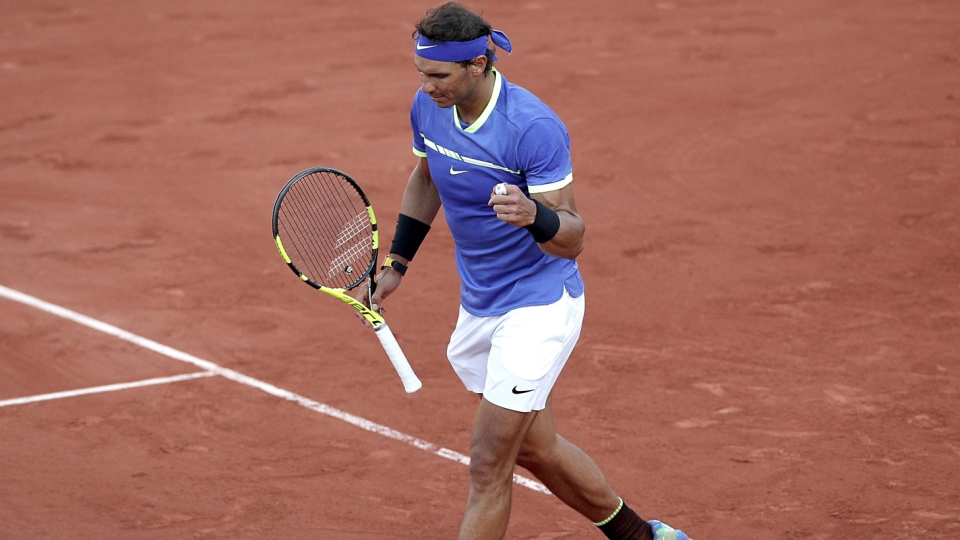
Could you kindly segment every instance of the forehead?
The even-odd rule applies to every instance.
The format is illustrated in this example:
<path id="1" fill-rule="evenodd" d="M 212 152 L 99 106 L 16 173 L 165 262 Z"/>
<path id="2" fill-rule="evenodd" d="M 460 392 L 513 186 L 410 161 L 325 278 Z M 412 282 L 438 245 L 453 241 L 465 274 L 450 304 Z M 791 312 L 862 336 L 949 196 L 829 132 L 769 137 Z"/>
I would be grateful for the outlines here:
<path id="1" fill-rule="evenodd" d="M 431 60 L 415 55 L 414 62 L 416 69 L 422 73 L 431 75 L 448 74 L 455 72 L 458 69 L 465 69 L 461 65 L 455 62 L 446 62 Z"/>

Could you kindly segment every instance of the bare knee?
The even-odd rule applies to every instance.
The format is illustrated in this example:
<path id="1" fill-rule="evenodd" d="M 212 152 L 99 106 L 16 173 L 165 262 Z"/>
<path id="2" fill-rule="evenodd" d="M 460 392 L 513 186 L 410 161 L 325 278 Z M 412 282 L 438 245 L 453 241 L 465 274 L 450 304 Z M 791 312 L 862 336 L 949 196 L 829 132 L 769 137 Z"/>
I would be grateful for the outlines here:
<path id="1" fill-rule="evenodd" d="M 494 489 L 505 485 L 509 487 L 512 481 L 512 474 L 514 462 L 500 455 L 488 448 L 474 446 L 471 450 L 470 465 L 469 465 L 471 480 L 474 487 L 481 490 Z"/>
<path id="2" fill-rule="evenodd" d="M 517 465 L 534 472 L 552 463 L 556 441 L 556 439 L 545 441 L 540 440 L 535 443 L 529 441 L 525 441 L 520 450 L 517 460 Z"/>

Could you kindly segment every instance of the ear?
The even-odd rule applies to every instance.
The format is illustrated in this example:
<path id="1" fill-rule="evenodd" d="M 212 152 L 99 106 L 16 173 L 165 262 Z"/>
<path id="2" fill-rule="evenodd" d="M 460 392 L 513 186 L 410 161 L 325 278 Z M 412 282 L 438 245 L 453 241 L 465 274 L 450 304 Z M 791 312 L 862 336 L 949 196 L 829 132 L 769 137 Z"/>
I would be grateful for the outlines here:
<path id="1" fill-rule="evenodd" d="M 478 76 L 482 75 L 485 71 L 488 61 L 487 57 L 484 54 L 473 59 L 472 63 L 468 68 L 472 76 Z"/>

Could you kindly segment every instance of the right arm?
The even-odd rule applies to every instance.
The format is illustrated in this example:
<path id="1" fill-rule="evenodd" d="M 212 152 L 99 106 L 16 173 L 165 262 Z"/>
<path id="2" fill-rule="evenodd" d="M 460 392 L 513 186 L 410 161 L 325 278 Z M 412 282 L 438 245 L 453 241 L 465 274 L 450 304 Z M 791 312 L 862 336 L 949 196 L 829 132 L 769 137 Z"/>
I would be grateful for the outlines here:
<path id="1" fill-rule="evenodd" d="M 432 180 L 426 158 L 420 158 L 409 179 L 405 191 L 401 206 L 401 213 L 428 224 L 432 223 L 440 209 L 441 203 L 438 190 Z M 409 261 L 400 261 L 405 263 Z"/>
<path id="2" fill-rule="evenodd" d="M 441 206 L 441 202 L 438 191 L 431 178 L 426 158 L 420 158 L 409 179 L 402 200 L 400 212 L 423 223 L 431 224 L 438 213 Z M 384 299 L 394 292 L 400 284 L 402 276 L 392 268 L 387 267 L 381 269 L 377 277 L 377 289 L 373 296 L 372 303 L 379 307 Z M 369 306 L 366 288 L 364 286 L 356 298 Z M 391 258 L 405 265 L 411 262 L 407 259 L 394 253 L 390 253 Z"/>

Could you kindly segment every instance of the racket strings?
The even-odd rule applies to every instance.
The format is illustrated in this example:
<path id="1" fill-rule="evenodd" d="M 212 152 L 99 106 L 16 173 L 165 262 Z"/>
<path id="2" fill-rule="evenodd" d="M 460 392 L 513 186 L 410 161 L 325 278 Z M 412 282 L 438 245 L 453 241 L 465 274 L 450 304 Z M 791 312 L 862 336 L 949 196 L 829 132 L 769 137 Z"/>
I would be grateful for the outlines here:
<path id="1" fill-rule="evenodd" d="M 287 238 L 292 247 L 288 252 L 296 265 L 306 271 L 317 267 L 316 255 L 311 251 L 303 249 L 304 243 L 317 236 L 317 226 L 311 224 L 316 222 L 306 215 L 304 208 L 307 203 L 303 202 L 300 195 L 294 191 L 290 191 L 284 201 L 284 206 L 278 222 L 281 230 L 281 237 Z"/>
<path id="2" fill-rule="evenodd" d="M 310 191 L 298 190 L 292 196 L 295 223 L 285 228 L 288 237 L 293 238 L 294 250 L 300 260 L 293 262 L 302 272 L 319 284 L 330 287 L 345 288 L 351 287 L 363 271 L 370 252 L 366 247 L 362 236 L 351 246 L 344 247 L 344 237 L 341 233 L 338 241 L 330 243 L 339 228 L 342 233 L 341 221 L 348 219 L 354 221 L 357 215 L 347 218 L 341 213 L 349 207 L 343 203 L 349 199 L 337 203 L 326 191 L 317 189 L 316 185 L 304 184 L 304 187 L 311 187 Z M 350 210 L 356 211 L 356 204 L 349 204 Z M 361 231 L 354 226 L 354 235 Z"/>
<path id="3" fill-rule="evenodd" d="M 293 247 L 290 254 L 291 258 L 296 266 L 311 277 L 316 275 L 316 269 L 323 265 L 318 259 L 323 254 L 307 248 L 312 245 L 317 246 L 324 229 L 324 216 L 310 211 L 311 204 L 299 190 L 290 189 L 285 197 L 282 209 L 287 211 L 280 215 L 290 217 L 290 223 L 285 219 L 280 219 L 281 237 L 289 239 Z"/>
<path id="4" fill-rule="evenodd" d="M 351 185 L 334 175 L 338 181 L 333 183 L 340 196 L 340 200 L 349 200 L 355 216 L 343 224 L 338 235 L 334 251 L 342 253 L 329 263 L 327 273 L 328 277 L 332 276 L 337 272 L 352 266 L 368 262 L 372 252 L 372 226 L 365 202 L 362 197 Z M 364 271 L 366 267 L 361 267 L 354 270 Z M 331 196 L 332 192 L 324 192 L 324 195 Z M 347 214 L 345 206 L 343 213 Z"/>
<path id="5" fill-rule="evenodd" d="M 343 189 L 339 184 L 344 183 L 338 178 L 314 178 L 308 177 L 301 180 L 295 187 L 303 189 L 293 190 L 297 220 L 304 240 L 309 240 L 309 243 L 303 242 L 301 251 L 310 262 L 309 267 L 313 278 L 318 278 L 323 275 L 329 278 L 336 274 L 336 269 L 331 273 L 331 267 L 335 264 L 345 263 L 353 260 L 350 253 L 343 249 L 344 237 L 341 225 L 347 215 L 352 214 L 350 222 L 358 213 L 357 196 Z M 337 240 L 333 245 L 330 244 L 331 234 L 340 229 Z M 343 264 L 342 270 L 351 271 L 347 264 Z M 361 254 L 360 249 L 355 249 L 353 255 Z M 320 249 L 308 249 L 312 246 Z M 327 180 L 321 183 L 316 180 Z"/>
<path id="6" fill-rule="evenodd" d="M 363 280 L 372 264 L 373 250 L 373 226 L 363 197 L 350 182 L 333 173 L 321 172 L 308 175 L 296 182 L 284 196 L 278 216 L 278 228 L 292 263 L 306 276 L 322 286 L 338 288 L 352 288 Z"/>
<path id="7" fill-rule="evenodd" d="M 327 271 L 327 276 L 331 277 L 340 269 L 344 268 L 353 261 L 362 260 L 367 254 L 369 250 L 369 238 L 366 234 L 366 228 L 369 223 L 369 217 L 364 207 L 362 214 L 358 214 L 355 218 L 346 223 L 338 236 L 335 249 L 342 253 L 331 261 Z"/>

